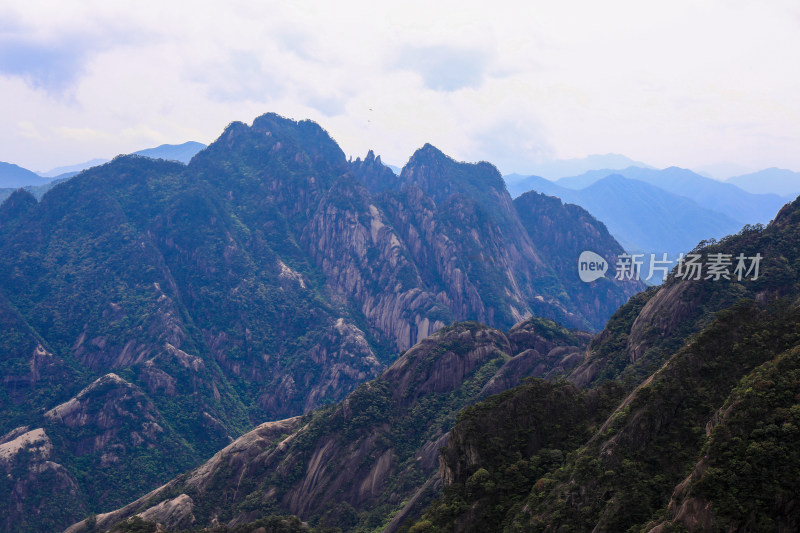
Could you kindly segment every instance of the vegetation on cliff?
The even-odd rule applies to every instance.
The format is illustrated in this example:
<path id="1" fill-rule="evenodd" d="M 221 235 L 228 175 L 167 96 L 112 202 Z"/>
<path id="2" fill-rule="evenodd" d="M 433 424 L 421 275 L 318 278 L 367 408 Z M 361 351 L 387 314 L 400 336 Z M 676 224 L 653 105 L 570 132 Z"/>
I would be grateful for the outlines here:
<path id="1" fill-rule="evenodd" d="M 665 286 L 639 294 L 613 316 L 606 329 L 589 346 L 586 360 L 567 377 L 569 382 L 525 384 L 463 411 L 441 458 L 446 485 L 442 496 L 410 530 L 415 531 L 567 531 L 792 530 L 798 526 L 797 496 L 796 412 L 798 408 L 797 351 L 800 344 L 800 294 L 797 275 L 800 257 L 800 205 L 800 200 L 784 208 L 768 228 L 749 228 L 718 243 L 704 243 L 696 251 L 704 255 L 717 253 L 764 256 L 758 280 L 684 281 L 673 275 Z M 581 411 L 588 395 L 607 397 L 606 411 Z M 560 389 L 569 401 L 554 405 L 550 396 Z M 566 383 L 589 387 L 581 391 Z"/>

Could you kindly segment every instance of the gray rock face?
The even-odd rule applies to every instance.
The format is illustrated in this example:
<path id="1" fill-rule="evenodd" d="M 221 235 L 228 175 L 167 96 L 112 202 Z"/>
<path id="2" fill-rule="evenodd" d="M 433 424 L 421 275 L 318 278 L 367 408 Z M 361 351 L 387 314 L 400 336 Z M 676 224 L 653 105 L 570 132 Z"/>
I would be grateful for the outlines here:
<path id="1" fill-rule="evenodd" d="M 605 283 L 592 290 L 566 278 L 575 278 L 577 258 L 552 256 L 567 241 L 574 247 L 589 246 L 613 260 L 622 249 L 596 220 L 575 206 L 566 207 L 556 200 L 544 206 L 549 224 L 545 236 L 536 231 L 536 244 L 530 235 L 545 215 L 534 216 L 539 205 L 525 204 L 528 227 L 524 225 L 495 168 L 486 163 L 472 164 L 455 162 L 428 144 L 413 155 L 400 176 L 396 176 L 370 153 L 366 159 L 351 163 L 352 175 L 335 179 L 303 230 L 302 239 L 317 266 L 325 273 L 330 293 L 341 302 L 353 302 L 377 334 L 391 340 L 398 349 L 406 349 L 453 320 L 477 320 L 504 329 L 532 314 L 558 319 L 572 326 L 599 327 L 613 310 L 643 286 L 639 283 Z"/>
<path id="2" fill-rule="evenodd" d="M 0 475 L 3 479 L 3 492 L 0 497 L 4 510 L 0 527 L 7 532 L 36 526 L 38 520 L 47 520 L 53 522 L 72 521 L 86 515 L 86 509 L 78 483 L 68 470 L 58 463 L 53 461 L 53 442 L 42 427 L 31 430 L 27 427 L 19 427 L 0 438 Z"/>
<path id="3" fill-rule="evenodd" d="M 101 455 L 101 461 L 106 467 L 120 461 L 120 457 L 139 447 L 153 448 L 160 445 L 165 432 L 165 422 L 156 408 L 141 390 L 112 372 L 99 378 L 70 400 L 57 406 L 44 414 L 45 419 L 54 427 L 64 427 L 83 436 L 81 440 L 67 440 L 68 445 L 78 456 Z"/>
<path id="4" fill-rule="evenodd" d="M 162 502 L 138 514 L 143 520 L 159 524 L 167 528 L 174 529 L 190 527 L 194 523 L 194 518 L 192 512 L 194 506 L 193 501 L 187 494 L 182 494 L 172 499 Z"/>
<path id="5" fill-rule="evenodd" d="M 535 319 L 516 326 L 509 335 L 490 327 L 468 322 L 446 327 L 413 346 L 377 379 L 361 385 L 341 403 L 310 415 L 266 423 L 243 435 L 198 468 L 117 511 L 96 517 L 103 529 L 136 514 L 167 516 L 167 509 L 176 509 L 173 515 L 203 528 L 215 520 L 230 526 L 250 522 L 262 516 L 257 510 L 261 505 L 298 516 L 304 520 L 325 515 L 330 522 L 338 519 L 331 509 L 343 501 L 357 511 L 380 508 L 393 509 L 399 517 L 414 517 L 440 486 L 438 461 L 440 448 L 447 444 L 447 431 L 458 410 L 480 398 L 482 387 L 502 370 L 504 379 L 494 381 L 497 389 L 518 384 L 536 364 L 515 368 L 503 366 L 519 357 L 530 358 L 536 347 L 566 354 L 581 350 L 587 340 L 584 334 L 570 332 L 549 321 Z M 548 368 L 561 357 L 541 358 Z M 394 532 L 403 522 L 395 520 L 389 530 Z M 77 524 L 67 531 L 81 531 L 82 524 Z M 178 501 L 173 497 L 176 493 L 186 497 Z M 528 354 L 513 356 L 518 349 Z"/>
<path id="6" fill-rule="evenodd" d="M 416 266 L 409 258 L 407 249 L 378 207 L 372 201 L 366 188 L 350 179 L 343 179 L 332 187 L 305 229 L 303 237 L 315 262 L 326 273 L 329 286 L 335 297 L 345 302 L 349 300 L 356 304 L 369 323 L 382 335 L 393 340 L 399 349 L 406 349 L 444 325 L 444 321 L 428 319 L 426 310 L 442 306 L 437 303 L 435 295 L 426 290 Z"/>
<path id="7" fill-rule="evenodd" d="M 664 338 L 669 336 L 687 315 L 690 315 L 700 304 L 700 297 L 688 298 L 685 295 L 690 284 L 687 280 L 669 285 L 656 293 L 645 305 L 633 323 L 627 342 L 626 351 L 632 363 L 641 357 L 649 346 L 654 336 Z"/>

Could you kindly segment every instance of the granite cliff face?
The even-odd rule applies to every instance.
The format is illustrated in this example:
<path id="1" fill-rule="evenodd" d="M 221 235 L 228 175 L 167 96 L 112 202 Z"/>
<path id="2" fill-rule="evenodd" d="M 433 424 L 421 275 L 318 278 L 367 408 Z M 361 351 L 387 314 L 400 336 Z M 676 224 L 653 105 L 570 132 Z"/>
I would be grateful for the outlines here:
<path id="1" fill-rule="evenodd" d="M 326 275 L 328 285 L 337 301 L 353 303 L 372 326 L 385 337 L 394 341 L 398 348 L 406 349 L 446 324 L 441 318 L 448 318 L 447 308 L 424 285 L 417 266 L 410 258 L 406 247 L 363 185 L 352 177 L 346 176 L 337 181 L 322 200 L 314 216 L 304 230 L 302 239 L 308 248 L 315 263 Z"/>
<path id="2" fill-rule="evenodd" d="M 555 319 L 567 325 L 599 330 L 613 311 L 645 285 L 635 282 L 616 282 L 605 278 L 589 284 L 579 281 L 576 269 L 580 251 L 596 250 L 614 264 L 622 249 L 608 233 L 604 226 L 579 207 L 562 205 L 557 199 L 528 197 L 513 203 L 497 170 L 488 163 L 471 164 L 456 162 L 431 145 L 426 145 L 412 156 L 399 176 L 395 176 L 371 155 L 352 164 L 354 171 L 373 193 L 415 263 L 424 283 L 457 320 L 471 319 L 506 328 L 531 314 Z"/>

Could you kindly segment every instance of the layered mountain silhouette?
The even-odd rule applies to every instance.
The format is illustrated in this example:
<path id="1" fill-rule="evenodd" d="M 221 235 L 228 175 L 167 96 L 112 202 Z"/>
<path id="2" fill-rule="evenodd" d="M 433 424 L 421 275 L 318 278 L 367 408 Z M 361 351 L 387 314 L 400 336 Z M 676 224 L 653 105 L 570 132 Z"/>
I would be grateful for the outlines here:
<path id="1" fill-rule="evenodd" d="M 577 281 L 577 257 L 585 246 L 613 263 L 622 250 L 603 225 L 584 211 L 538 195 L 512 202 L 498 171 L 491 164 L 458 163 L 428 144 L 415 153 L 398 177 L 371 153 L 363 160 L 347 161 L 341 149 L 319 125 L 268 114 L 247 125 L 233 122 L 213 144 L 193 156 L 189 164 L 139 156 L 121 156 L 54 186 L 38 202 L 31 193 L 18 189 L 0 207 L 0 307 L 3 385 L 0 389 L 0 443 L 5 471 L 5 529 L 56 529 L 93 512 L 110 511 L 212 455 L 258 423 L 306 414 L 344 398 L 360 384 L 379 375 L 402 353 L 455 321 L 476 320 L 504 332 L 533 315 L 556 320 L 569 327 L 600 330 L 613 312 L 644 285 L 613 280 L 611 275 L 588 284 Z M 505 347 L 467 391 L 457 393 L 449 412 L 469 403 L 509 357 L 516 362 L 496 377 L 492 390 L 502 390 L 527 375 L 557 374 L 578 361 L 556 350 L 546 367 Z M 448 394 L 460 388 L 478 361 L 470 361 L 460 377 L 441 370 Z"/>
<path id="2" fill-rule="evenodd" d="M 76 164 L 56 167 L 44 172 L 37 173 L 42 177 L 51 178 L 56 178 L 67 175 L 72 176 L 83 170 L 106 163 L 110 160 L 102 158 L 96 158 L 91 160 Z"/>
<path id="3" fill-rule="evenodd" d="M 746 191 L 753 193 L 771 193 L 792 198 L 794 198 L 800 195 L 800 173 L 773 167 L 756 172 L 732 177 L 727 179 L 726 182 L 734 185 Z"/>
<path id="4" fill-rule="evenodd" d="M 623 169 L 634 166 L 644 168 L 651 168 L 645 163 L 633 160 L 621 154 L 596 154 L 574 159 L 558 159 L 539 162 L 528 169 L 530 173 L 553 180 L 581 174 L 596 169 Z M 510 174 L 509 187 L 513 184 L 516 178 L 521 179 L 525 177 L 517 174 Z"/>
<path id="5" fill-rule="evenodd" d="M 59 167 L 38 174 L 14 165 L 0 162 L 0 202 L 4 201 L 18 188 L 23 188 L 39 199 L 55 185 L 73 177 L 82 171 L 91 168 L 107 163 L 109 159 L 93 159 L 79 164 Z M 194 155 L 207 146 L 201 143 L 190 141 L 179 145 L 164 144 L 155 148 L 141 150 L 133 153 L 133 155 L 140 155 L 156 159 L 163 159 L 188 163 Z"/>
<path id="6" fill-rule="evenodd" d="M 637 167 L 630 167 L 620 171 L 607 171 L 599 170 L 591 171 L 579 176 L 557 180 L 558 185 L 570 188 L 582 188 L 610 174 L 618 174 L 630 179 L 642 181 L 671 193 L 691 199 L 704 208 L 719 212 L 738 221 L 741 225 L 761 223 L 766 224 L 773 218 L 775 214 L 786 202 L 785 198 L 776 194 L 765 194 L 763 188 L 759 189 L 757 194 L 743 190 L 731 182 L 723 182 L 702 176 L 687 169 L 672 167 L 661 170 Z"/>
<path id="7" fill-rule="evenodd" d="M 696 202 L 684 196 L 676 195 L 642 181 L 627 178 L 618 174 L 612 174 L 599 179 L 582 189 L 571 189 L 542 178 L 532 176 L 525 179 L 525 186 L 542 193 L 560 198 L 565 202 L 581 206 L 604 222 L 611 234 L 615 236 L 626 250 L 633 252 L 655 253 L 658 258 L 665 252 L 674 258 L 681 252 L 689 250 L 705 239 L 718 239 L 738 231 L 745 225 L 731 217 L 701 206 Z"/>
<path id="8" fill-rule="evenodd" d="M 14 164 L 2 162 L 0 162 L 0 188 L 13 189 L 30 185 L 45 185 L 49 180 L 45 179 L 33 172 Z"/>

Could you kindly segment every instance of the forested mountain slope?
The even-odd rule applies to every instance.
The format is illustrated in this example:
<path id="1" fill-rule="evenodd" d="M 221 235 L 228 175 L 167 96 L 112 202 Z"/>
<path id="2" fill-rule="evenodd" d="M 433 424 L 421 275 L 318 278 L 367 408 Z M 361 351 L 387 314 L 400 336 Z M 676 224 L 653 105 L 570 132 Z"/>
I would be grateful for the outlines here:
<path id="1" fill-rule="evenodd" d="M 381 191 L 372 186 L 389 170 L 377 160 L 348 162 L 340 148 L 319 125 L 266 114 L 249 125 L 233 122 L 216 141 L 193 157 L 189 164 L 124 155 L 53 187 L 39 202 L 29 193 L 18 190 L 0 206 L 0 371 L 0 432 L 7 443 L 30 431 L 50 442 L 45 455 L 11 454 L 7 466 L 15 487 L 44 460 L 59 466 L 71 481 L 69 515 L 46 518 L 32 511 L 37 498 L 23 496 L 5 522 L 32 530 L 69 521 L 84 513 L 111 509 L 206 458 L 260 422 L 300 415 L 344 398 L 359 384 L 377 376 L 403 351 L 455 320 L 478 320 L 507 329 L 531 314 L 554 318 L 570 326 L 595 329 L 642 284 L 598 280 L 573 292 L 575 271 L 563 270 L 537 243 L 519 217 L 494 166 L 456 162 L 429 145 L 416 152 L 400 176 Z M 612 262 L 619 246 L 596 231 L 600 224 L 587 216 L 588 225 L 552 228 L 580 238 Z M 93 485 L 100 475 L 115 480 L 113 489 L 97 491 Z M 69 423 L 46 414 L 65 411 L 58 406 L 69 406 Z M 582 303 L 591 287 L 599 287 L 590 306 Z M 122 398 L 131 398 L 123 412 L 111 407 Z M 176 453 L 171 463 L 163 453 L 172 446 Z M 50 491 L 49 485 L 31 482 L 35 490 Z"/>

